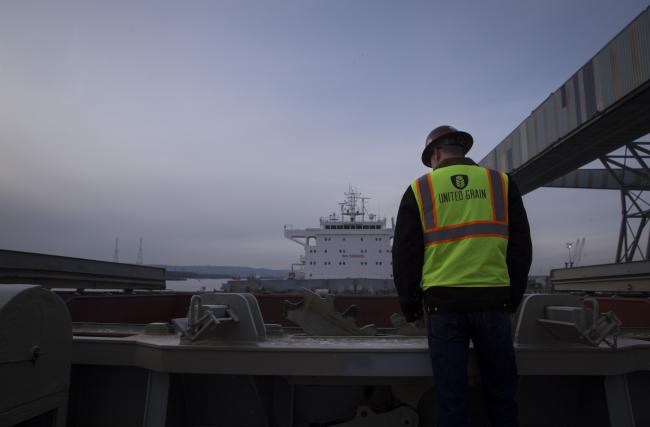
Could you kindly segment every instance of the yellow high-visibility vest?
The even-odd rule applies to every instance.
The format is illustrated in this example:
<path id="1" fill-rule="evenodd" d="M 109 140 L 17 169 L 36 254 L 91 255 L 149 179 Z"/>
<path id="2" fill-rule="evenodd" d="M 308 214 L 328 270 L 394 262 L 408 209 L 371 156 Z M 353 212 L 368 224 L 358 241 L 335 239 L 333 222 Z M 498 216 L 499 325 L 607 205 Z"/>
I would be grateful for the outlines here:
<path id="1" fill-rule="evenodd" d="M 508 176 L 504 173 L 473 165 L 452 165 L 437 169 L 416 179 L 411 185 L 417 201 L 424 234 L 424 260 L 421 285 L 424 290 L 434 286 L 469 287 L 496 287 L 509 286 L 510 282 L 506 262 L 506 253 L 509 233 L 508 220 Z"/>

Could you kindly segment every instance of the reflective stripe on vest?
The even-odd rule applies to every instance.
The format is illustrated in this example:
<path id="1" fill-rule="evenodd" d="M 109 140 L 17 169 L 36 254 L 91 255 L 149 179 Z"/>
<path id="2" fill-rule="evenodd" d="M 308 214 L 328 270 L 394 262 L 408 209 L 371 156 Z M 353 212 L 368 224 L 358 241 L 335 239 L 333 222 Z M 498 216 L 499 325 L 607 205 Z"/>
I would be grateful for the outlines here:
<path id="1" fill-rule="evenodd" d="M 420 198 L 422 210 L 421 217 L 423 220 L 423 225 L 425 230 L 431 229 L 435 228 L 435 202 L 432 187 L 433 187 L 430 174 L 425 174 L 417 180 L 418 194 Z"/>
<path id="2" fill-rule="evenodd" d="M 490 181 L 490 188 L 492 195 L 492 203 L 494 214 L 494 221 L 507 222 L 507 201 L 505 187 L 506 189 L 504 174 L 494 170 L 487 169 Z"/>
<path id="3" fill-rule="evenodd" d="M 477 223 L 465 224 L 457 226 L 431 230 L 424 234 L 425 245 L 430 245 L 473 237 L 485 237 L 487 236 L 508 238 L 508 224 L 498 224 L 491 222 L 475 222 Z"/>
<path id="4" fill-rule="evenodd" d="M 420 216 L 423 224 L 425 245 L 430 245 L 442 242 L 480 236 L 508 237 L 507 206 L 505 174 L 489 169 L 485 169 L 487 173 L 490 187 L 490 196 L 493 214 L 492 221 L 478 221 L 445 227 L 436 227 L 436 204 L 434 190 L 430 173 L 422 176 L 416 180 L 416 194 L 420 208 Z"/>
<path id="5" fill-rule="evenodd" d="M 437 169 L 413 181 L 411 187 L 416 197 L 422 224 L 425 248 L 422 276 L 422 286 L 425 290 L 432 286 L 477 287 L 508 286 L 510 282 L 505 260 L 509 235 L 507 194 L 508 178 L 506 174 L 472 165 L 453 165 Z"/>

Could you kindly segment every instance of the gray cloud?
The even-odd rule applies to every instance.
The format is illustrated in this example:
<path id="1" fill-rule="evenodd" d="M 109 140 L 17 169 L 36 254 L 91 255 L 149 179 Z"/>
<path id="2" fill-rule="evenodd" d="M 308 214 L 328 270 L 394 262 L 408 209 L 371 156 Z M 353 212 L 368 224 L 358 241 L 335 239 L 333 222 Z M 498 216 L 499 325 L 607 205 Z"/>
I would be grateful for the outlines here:
<path id="1" fill-rule="evenodd" d="M 172 2 L 23 2 L 0 4 L 0 134 L 1 247 L 110 260 L 115 236 L 121 237 L 123 260 L 135 259 L 138 236 L 145 239 L 145 261 L 154 263 L 251 265 L 286 269 L 299 255 L 300 247 L 282 238 L 282 225 L 316 226 L 319 217 L 334 211 L 350 183 L 371 197 L 371 209 L 393 217 L 407 183 L 426 170 L 418 162 L 425 134 L 435 125 L 447 122 L 472 131 L 477 142 L 472 154 L 477 161 L 568 76 L 646 6 L 643 2 L 589 2 L 588 15 L 579 3 L 552 2 L 524 7 L 515 1 L 496 5 L 375 2 L 320 2 L 286 1 L 266 5 L 255 2 L 211 2 L 182 5 Z M 618 197 L 610 194 L 540 190 L 526 197 L 535 239 L 535 271 L 541 273 L 564 262 L 564 243 L 586 235 L 588 262 L 603 262 L 613 257 L 618 222 Z"/>

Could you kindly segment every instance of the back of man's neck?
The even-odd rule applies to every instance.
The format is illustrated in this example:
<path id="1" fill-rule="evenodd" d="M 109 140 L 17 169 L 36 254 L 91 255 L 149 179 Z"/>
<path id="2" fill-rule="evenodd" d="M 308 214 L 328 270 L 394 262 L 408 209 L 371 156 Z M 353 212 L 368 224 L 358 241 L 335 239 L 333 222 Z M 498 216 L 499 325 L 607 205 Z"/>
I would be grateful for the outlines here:
<path id="1" fill-rule="evenodd" d="M 449 158 L 445 158 L 440 161 L 435 169 L 441 168 L 442 167 L 461 164 L 462 165 L 476 165 L 476 163 L 471 159 L 467 157 L 447 157 Z"/>

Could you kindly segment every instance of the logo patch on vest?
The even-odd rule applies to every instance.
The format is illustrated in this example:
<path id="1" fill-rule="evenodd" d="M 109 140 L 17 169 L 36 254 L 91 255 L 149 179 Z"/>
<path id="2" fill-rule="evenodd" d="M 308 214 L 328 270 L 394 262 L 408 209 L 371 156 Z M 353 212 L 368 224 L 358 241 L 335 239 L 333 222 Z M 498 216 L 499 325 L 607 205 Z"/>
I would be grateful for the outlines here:
<path id="1" fill-rule="evenodd" d="M 455 188 L 461 190 L 467 186 L 469 181 L 467 175 L 461 174 L 463 175 L 455 175 L 451 176 L 451 181 Z"/>

